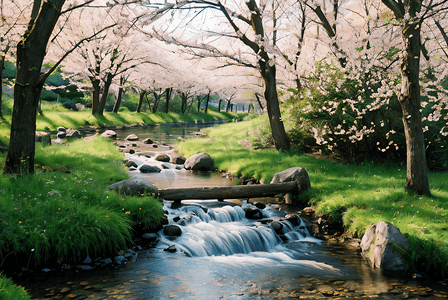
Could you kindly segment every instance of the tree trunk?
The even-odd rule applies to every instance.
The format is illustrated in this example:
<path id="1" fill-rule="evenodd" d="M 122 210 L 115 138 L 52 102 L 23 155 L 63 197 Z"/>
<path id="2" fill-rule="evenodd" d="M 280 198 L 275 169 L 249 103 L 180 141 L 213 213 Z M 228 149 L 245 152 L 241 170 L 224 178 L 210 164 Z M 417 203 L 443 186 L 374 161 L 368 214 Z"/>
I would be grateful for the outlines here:
<path id="1" fill-rule="evenodd" d="M 153 93 L 155 100 L 152 111 L 154 113 L 156 113 L 160 102 L 163 95 L 163 94 L 162 92 L 159 96 L 155 90 Z"/>
<path id="2" fill-rule="evenodd" d="M 5 56 L 2 56 L 0 62 L 0 118 L 3 118 L 2 111 L 2 92 L 3 92 L 2 88 L 3 84 L 2 86 L 3 71 L 5 62 Z"/>
<path id="3" fill-rule="evenodd" d="M 113 77 L 114 77 L 111 73 L 107 73 L 106 81 L 104 85 L 103 89 L 99 103 L 97 114 L 102 115 L 103 115 L 107 99 L 112 81 Z"/>
<path id="4" fill-rule="evenodd" d="M 92 86 L 92 115 L 95 115 L 99 113 L 100 107 L 100 79 L 95 78 L 91 77 L 90 79 Z"/>
<path id="5" fill-rule="evenodd" d="M 170 100 L 172 93 L 172 88 L 167 88 L 165 91 L 166 100 L 166 104 L 165 113 L 168 114 L 169 110 L 169 106 Z"/>
<path id="6" fill-rule="evenodd" d="M 146 91 L 141 91 L 139 95 L 139 101 L 137 109 L 137 113 L 140 113 L 141 112 L 141 108 L 143 103 L 144 96 L 145 98 Z"/>
<path id="7" fill-rule="evenodd" d="M 218 108 L 218 112 L 221 112 L 221 107 L 222 99 L 219 100 Z"/>
<path id="8" fill-rule="evenodd" d="M 163 189 L 158 191 L 159 198 L 166 200 L 171 200 L 178 201 L 190 199 L 200 199 L 204 200 L 209 199 L 236 199 L 247 198 L 270 197 L 280 194 L 292 193 L 299 194 L 304 191 L 300 187 L 296 181 L 291 182 L 277 183 L 268 184 L 246 185 L 235 186 L 217 187 L 184 188 L 179 188 Z"/>
<path id="9" fill-rule="evenodd" d="M 430 194 L 429 186 L 428 173 L 425 151 L 424 136 L 422 126 L 422 120 L 420 100 L 420 83 L 419 79 L 420 65 L 420 22 L 411 23 L 410 22 L 402 27 L 402 32 L 405 43 L 405 51 L 401 67 L 402 75 L 402 86 L 401 93 L 399 100 L 403 114 L 403 121 L 406 140 L 407 166 L 407 175 L 405 187 L 408 190 L 412 190 L 419 194 Z"/>
<path id="10" fill-rule="evenodd" d="M 197 104 L 198 102 L 197 108 L 197 112 L 200 113 L 201 100 L 201 96 L 198 95 L 197 98 Z"/>
<path id="11" fill-rule="evenodd" d="M 205 109 L 205 113 L 207 113 L 209 104 L 210 97 L 210 93 L 208 93 L 206 103 Z"/>
<path id="12" fill-rule="evenodd" d="M 282 150 L 287 151 L 290 149 L 290 145 L 284 126 L 281 116 L 277 91 L 276 84 L 276 71 L 275 64 L 270 66 L 268 61 L 260 59 L 259 62 L 261 73 L 264 83 L 265 88 L 264 93 L 267 104 L 267 108 L 270 124 L 275 146 L 277 150 Z"/>
<path id="13" fill-rule="evenodd" d="M 27 30 L 18 44 L 17 48 L 16 65 L 17 69 L 16 80 L 14 88 L 14 101 L 10 135 L 10 140 L 6 162 L 4 166 L 4 173 L 34 173 L 35 140 L 36 122 L 36 115 L 38 103 L 45 78 L 41 78 L 41 73 L 42 63 L 45 56 L 48 42 L 57 21 L 60 15 L 60 12 L 65 0 L 54 0 L 50 2 L 43 2 L 40 13 L 32 16 Z"/>
<path id="14" fill-rule="evenodd" d="M 113 111 L 114 113 L 118 113 L 121 104 L 123 92 L 123 87 L 125 79 L 124 76 L 121 76 L 120 79 L 120 85 L 117 98 L 115 103 L 114 106 Z"/>
<path id="15" fill-rule="evenodd" d="M 183 114 L 185 114 L 187 106 L 187 102 L 188 96 L 184 93 L 182 91 L 181 96 L 182 103 L 182 107 L 181 109 Z"/>
<path id="16" fill-rule="evenodd" d="M 231 107 L 231 100 L 228 100 L 226 108 L 226 112 L 230 112 L 229 111 Z"/>

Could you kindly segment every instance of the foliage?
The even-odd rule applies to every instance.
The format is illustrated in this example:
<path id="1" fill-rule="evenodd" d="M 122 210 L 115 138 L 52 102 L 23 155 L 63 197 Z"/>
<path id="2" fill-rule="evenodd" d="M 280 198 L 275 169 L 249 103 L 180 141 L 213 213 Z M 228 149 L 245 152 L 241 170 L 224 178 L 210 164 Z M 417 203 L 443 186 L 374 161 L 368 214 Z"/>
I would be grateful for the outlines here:
<path id="1" fill-rule="evenodd" d="M 23 287 L 15 285 L 11 280 L 7 278 L 1 273 L 0 274 L 0 299 L 17 300 L 26 300 L 31 299 L 31 296 L 27 294 L 27 293 Z"/>
<path id="2" fill-rule="evenodd" d="M 445 188 L 448 182 L 448 173 L 429 173 L 432 196 L 421 196 L 405 192 L 406 168 L 390 162 L 381 164 L 366 160 L 360 164 L 336 163 L 322 157 L 315 157 L 296 151 L 284 153 L 270 149 L 256 150 L 243 147 L 240 142 L 245 139 L 257 120 L 221 125 L 207 130 L 209 138 L 194 139 L 183 141 L 177 145 L 177 149 L 186 156 L 205 151 L 214 159 L 217 169 L 226 170 L 238 175 L 260 179 L 264 183 L 269 183 L 275 173 L 291 167 L 299 166 L 306 169 L 310 178 L 312 190 L 308 193 L 310 204 L 316 208 L 318 213 L 327 215 L 343 223 L 345 228 L 359 237 L 363 235 L 368 226 L 379 221 L 391 222 L 407 235 L 410 245 L 411 255 L 415 260 L 415 265 L 418 271 L 440 276 L 448 277 L 448 241 L 445 236 L 448 227 L 446 221 L 448 214 L 448 192 Z"/>
<path id="3" fill-rule="evenodd" d="M 401 162 L 405 161 L 406 155 L 406 144 L 401 116 L 401 111 L 395 91 L 398 85 L 400 76 L 396 74 L 396 80 L 388 83 L 393 87 L 385 91 L 380 79 L 387 76 L 384 72 L 373 68 L 367 70 L 361 65 L 349 71 L 344 71 L 331 64 L 322 61 L 317 63 L 315 71 L 306 78 L 307 87 L 299 92 L 293 90 L 289 101 L 290 109 L 289 119 L 292 120 L 290 134 L 294 137 L 298 132 L 303 134 L 304 128 L 313 135 L 316 144 L 341 156 L 360 162 L 366 159 L 383 161 L 390 160 Z M 443 114 L 446 108 L 435 102 L 424 106 L 423 112 L 427 150 L 427 156 L 438 163 L 440 167 L 447 167 L 446 160 L 442 160 L 448 153 L 446 142 L 440 131 L 446 121 L 441 118 L 435 119 L 433 115 L 438 111 Z"/>
<path id="4" fill-rule="evenodd" d="M 112 254 L 117 250 L 126 248 L 131 243 L 132 227 L 138 222 L 149 228 L 159 225 L 163 216 L 161 204 L 155 199 L 146 197 L 144 202 L 140 198 L 122 196 L 114 192 L 105 192 L 107 185 L 129 177 L 122 163 L 123 154 L 115 150 L 114 146 L 108 140 L 99 138 L 86 143 L 82 140 L 75 141 L 69 145 L 37 146 L 36 162 L 38 171 L 34 174 L 24 177 L 4 176 L 0 177 L 1 186 L 0 195 L 2 222 L 0 226 L 0 254 L 3 262 L 8 254 L 7 262 L 15 257 L 27 257 L 22 267 L 29 267 L 46 262 L 51 258 L 63 259 L 66 263 L 75 262 L 87 254 L 99 256 Z"/>

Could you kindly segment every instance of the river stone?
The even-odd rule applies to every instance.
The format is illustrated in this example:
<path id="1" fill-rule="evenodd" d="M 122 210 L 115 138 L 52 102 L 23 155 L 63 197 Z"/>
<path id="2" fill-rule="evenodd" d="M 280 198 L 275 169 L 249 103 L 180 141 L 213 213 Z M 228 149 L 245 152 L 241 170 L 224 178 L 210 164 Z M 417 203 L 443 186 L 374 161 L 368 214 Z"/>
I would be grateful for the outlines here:
<path id="1" fill-rule="evenodd" d="M 184 163 L 185 169 L 190 170 L 200 170 L 209 171 L 213 170 L 214 162 L 211 158 L 207 153 L 202 152 L 194 155 L 188 158 Z"/>
<path id="2" fill-rule="evenodd" d="M 115 131 L 111 130 L 107 130 L 105 131 L 100 135 L 103 137 L 111 138 L 115 138 L 117 137 L 117 133 Z"/>
<path id="3" fill-rule="evenodd" d="M 248 206 L 250 207 L 245 208 L 245 216 L 247 219 L 251 219 L 255 220 L 264 218 L 262 213 L 261 210 L 253 206 Z"/>
<path id="4" fill-rule="evenodd" d="M 125 139 L 125 140 L 130 141 L 136 141 L 140 138 L 135 134 L 132 134 L 128 135 Z"/>
<path id="5" fill-rule="evenodd" d="M 57 127 L 57 132 L 66 132 L 66 128 L 61 126 Z"/>
<path id="6" fill-rule="evenodd" d="M 170 157 L 166 154 L 164 153 L 160 153 L 158 154 L 153 158 L 157 161 L 165 162 L 169 162 L 170 161 Z"/>
<path id="7" fill-rule="evenodd" d="M 165 226 L 163 231 L 164 235 L 173 237 L 174 236 L 180 236 L 182 235 L 182 231 L 180 227 L 176 225 L 168 225 L 166 226 Z"/>
<path id="8" fill-rule="evenodd" d="M 42 142 L 40 143 L 51 145 L 51 138 L 50 133 L 41 131 L 37 131 L 35 134 L 36 143 L 37 142 Z"/>
<path id="9" fill-rule="evenodd" d="M 299 191 L 302 192 L 307 190 L 311 188 L 309 177 L 307 172 L 304 168 L 298 167 L 293 167 L 274 174 L 271 184 L 274 183 L 280 183 L 296 181 L 299 187 Z M 299 204 L 296 196 L 291 193 L 287 193 L 285 196 L 285 204 Z"/>
<path id="10" fill-rule="evenodd" d="M 186 159 L 186 158 L 180 155 L 176 154 L 172 155 L 171 154 L 171 158 L 170 162 L 174 164 L 177 164 L 181 165 L 185 163 Z"/>
<path id="11" fill-rule="evenodd" d="M 279 222 L 275 221 L 270 224 L 270 225 L 274 231 L 278 234 L 282 234 L 283 233 L 282 228 L 283 230 L 283 224 Z"/>
<path id="12" fill-rule="evenodd" d="M 143 140 L 142 143 L 145 144 L 153 144 L 153 141 L 149 138 L 147 138 Z"/>
<path id="13" fill-rule="evenodd" d="M 108 187 L 111 190 L 117 191 L 118 193 L 128 195 L 141 195 L 145 193 L 157 193 L 158 189 L 152 183 L 147 180 L 143 178 L 137 178 L 134 178 L 118 182 L 113 184 Z"/>
<path id="14" fill-rule="evenodd" d="M 66 131 L 58 131 L 56 135 L 58 137 L 56 138 L 62 139 L 66 137 Z"/>
<path id="15" fill-rule="evenodd" d="M 143 164 L 139 169 L 141 173 L 157 173 L 161 172 L 161 170 L 160 168 L 156 166 L 150 166 L 152 165 Z"/>
<path id="16" fill-rule="evenodd" d="M 373 268 L 380 268 L 384 271 L 391 271 L 393 272 L 405 270 L 405 260 L 401 251 L 396 248 L 398 247 L 407 252 L 409 248 L 407 239 L 405 237 L 400 231 L 399 229 L 390 223 L 382 221 L 368 227 L 362 239 L 361 244 L 362 255 L 368 260 Z"/>
<path id="17" fill-rule="evenodd" d="M 126 167 L 130 168 L 131 167 L 137 168 L 139 166 L 132 160 L 127 160 L 123 161 Z"/>
<path id="18" fill-rule="evenodd" d="M 144 233 L 142 236 L 142 238 L 149 241 L 150 242 L 155 242 L 157 240 L 158 236 L 157 234 L 153 233 Z"/>

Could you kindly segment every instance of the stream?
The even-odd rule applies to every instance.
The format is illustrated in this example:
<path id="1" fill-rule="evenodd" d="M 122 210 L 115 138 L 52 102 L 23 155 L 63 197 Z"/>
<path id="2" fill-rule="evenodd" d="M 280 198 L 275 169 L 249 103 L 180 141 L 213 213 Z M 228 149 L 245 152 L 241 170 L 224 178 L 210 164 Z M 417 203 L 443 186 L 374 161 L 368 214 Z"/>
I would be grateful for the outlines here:
<path id="1" fill-rule="evenodd" d="M 291 218 L 286 216 L 297 211 L 270 198 L 256 199 L 237 199 L 225 201 L 210 200 L 204 201 L 188 200 L 179 205 L 164 200 L 164 209 L 168 214 L 169 225 L 178 225 L 182 233 L 179 237 L 167 236 L 162 229 L 158 234 L 158 241 L 154 247 L 139 249 L 136 259 L 125 262 L 118 267 L 85 271 L 68 271 L 63 275 L 39 279 L 25 286 L 34 296 L 55 299 L 269 299 L 320 299 L 329 297 L 358 299 L 365 298 L 392 299 L 436 299 L 448 297 L 448 288 L 442 283 L 386 277 L 378 270 L 372 270 L 355 249 L 336 245 L 330 245 L 325 241 L 314 238 L 307 229 L 307 222 L 299 217 Z M 143 174 L 137 170 L 129 172 L 130 177 L 142 176 L 159 188 L 188 187 L 201 187 L 235 185 L 234 181 L 215 173 L 178 170 L 172 164 L 163 163 L 170 167 L 158 173 Z M 131 131 L 142 139 L 148 137 L 154 140 L 175 140 L 179 136 L 184 137 L 201 129 L 194 127 L 183 128 L 176 133 L 166 127 L 167 131 L 154 134 Z M 261 208 L 263 216 L 261 220 L 246 219 L 244 208 L 256 206 Z M 158 163 L 151 157 L 135 154 L 126 154 L 127 158 L 134 160 L 139 166 L 147 162 Z M 118 133 L 122 139 L 131 132 Z"/>

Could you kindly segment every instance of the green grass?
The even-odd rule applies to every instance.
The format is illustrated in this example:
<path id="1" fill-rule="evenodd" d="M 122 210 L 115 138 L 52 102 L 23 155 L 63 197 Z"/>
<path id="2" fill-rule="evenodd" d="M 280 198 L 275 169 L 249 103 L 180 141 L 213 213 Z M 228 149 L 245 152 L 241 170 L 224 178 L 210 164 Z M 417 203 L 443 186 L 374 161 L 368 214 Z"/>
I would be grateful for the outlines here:
<path id="1" fill-rule="evenodd" d="M 0 225 L 0 261 L 4 262 L 8 258 L 23 256 L 29 257 L 29 267 L 59 258 L 67 262 L 74 262 L 88 254 L 95 256 L 114 253 L 120 249 L 125 249 L 130 245 L 132 238 L 132 226 L 142 222 L 148 228 L 157 226 L 163 218 L 162 206 L 158 200 L 148 197 L 143 198 L 122 196 L 112 191 L 106 191 L 109 184 L 126 179 L 128 175 L 122 163 L 124 155 L 116 150 L 108 139 L 98 138 L 87 143 L 82 140 L 76 140 L 68 145 L 36 146 L 36 163 L 40 166 L 34 174 L 19 177 L 7 175 L 0 176 L 0 212 L 3 221 Z M 4 154 L 0 158 L 0 163 L 4 163 Z M 64 173 L 68 166 L 72 173 Z"/>
<path id="2" fill-rule="evenodd" d="M 407 236 L 411 249 L 409 267 L 448 278 L 448 189 L 448 173 L 429 173 L 432 196 L 421 196 L 405 191 L 406 167 L 391 163 L 379 164 L 368 161 L 360 164 L 335 163 L 327 159 L 312 157 L 302 152 L 293 150 L 287 153 L 282 153 L 272 149 L 260 150 L 252 150 L 241 146 L 241 140 L 252 140 L 252 132 L 261 126 L 262 118 L 249 121 L 221 125 L 208 130 L 209 138 L 186 140 L 177 145 L 177 149 L 187 157 L 198 152 L 206 152 L 215 160 L 215 167 L 248 177 L 254 177 L 268 184 L 275 173 L 291 167 L 302 167 L 306 169 L 310 178 L 312 190 L 305 195 L 304 199 L 309 199 L 310 204 L 320 213 L 342 221 L 347 230 L 361 237 L 369 225 L 381 221 L 386 221 L 395 225 Z"/>
<path id="3" fill-rule="evenodd" d="M 23 287 L 15 285 L 11 280 L 7 278 L 2 274 L 0 272 L 0 299 L 17 300 L 26 300 L 31 299 L 31 296 L 27 294 L 27 293 Z"/>

